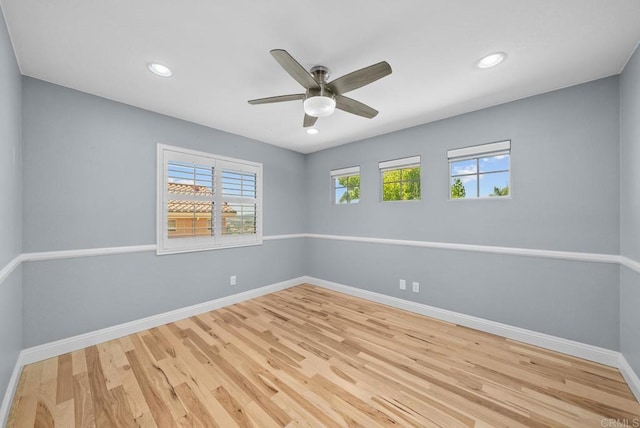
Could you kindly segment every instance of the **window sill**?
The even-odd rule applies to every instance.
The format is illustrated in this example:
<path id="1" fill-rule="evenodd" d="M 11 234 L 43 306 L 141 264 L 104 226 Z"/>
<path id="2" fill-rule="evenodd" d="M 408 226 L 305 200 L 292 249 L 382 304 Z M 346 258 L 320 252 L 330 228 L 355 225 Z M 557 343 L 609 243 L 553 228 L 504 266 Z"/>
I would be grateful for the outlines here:
<path id="1" fill-rule="evenodd" d="M 214 246 L 203 247 L 199 248 L 184 248 L 166 249 L 162 249 L 161 250 L 159 246 L 156 253 L 158 255 L 165 255 L 186 253 L 207 251 L 216 250 L 238 248 L 243 247 L 254 246 L 258 246 L 263 244 L 263 239 L 261 238 L 255 241 L 243 243 L 233 244 L 222 244 Z"/>

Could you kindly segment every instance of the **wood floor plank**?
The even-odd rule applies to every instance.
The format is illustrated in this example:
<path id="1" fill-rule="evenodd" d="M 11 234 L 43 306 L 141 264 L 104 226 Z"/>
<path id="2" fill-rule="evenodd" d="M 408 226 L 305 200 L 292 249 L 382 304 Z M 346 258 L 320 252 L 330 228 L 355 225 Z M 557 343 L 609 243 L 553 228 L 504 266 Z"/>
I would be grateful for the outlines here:
<path id="1" fill-rule="evenodd" d="M 56 378 L 50 379 L 43 367 L 38 396 L 35 422 L 34 426 L 43 428 L 48 427 L 52 428 L 55 426 L 56 406 L 56 400 L 58 383 Z M 70 402 L 70 400 L 66 400 L 65 402 Z"/>
<path id="2" fill-rule="evenodd" d="M 118 368 L 123 390 L 132 412 L 135 421 L 138 426 L 147 428 L 153 428 L 157 427 L 140 387 L 140 386 L 129 364 Z"/>
<path id="3" fill-rule="evenodd" d="M 167 408 L 163 398 L 159 392 L 154 387 L 152 382 L 142 364 L 139 360 L 135 350 L 126 351 L 127 358 L 130 364 L 131 369 L 136 379 L 146 403 L 158 427 L 170 426 L 174 419 L 171 413 Z"/>
<path id="4" fill-rule="evenodd" d="M 201 426 L 205 428 L 218 428 L 219 426 L 205 406 L 198 398 L 191 388 L 185 383 L 176 386 L 175 389 L 176 393 L 189 413 L 193 417 L 195 426 Z"/>
<path id="5" fill-rule="evenodd" d="M 72 372 L 73 376 L 83 373 L 87 372 L 86 360 L 84 352 L 84 348 L 71 353 L 72 359 Z"/>
<path id="6" fill-rule="evenodd" d="M 65 354 L 58 357 L 57 380 L 57 384 L 56 403 L 59 404 L 69 400 L 73 398 L 73 382 L 72 359 L 71 354 Z"/>
<path id="7" fill-rule="evenodd" d="M 113 388 L 110 391 L 107 387 L 107 381 L 104 375 L 100 358 L 100 352 L 96 346 L 86 348 L 85 352 L 87 363 L 89 383 L 93 401 L 95 423 L 97 427 L 106 426 L 131 427 L 136 427 L 135 421 L 129 407 L 121 385 Z"/>
<path id="8" fill-rule="evenodd" d="M 55 426 L 60 427 L 74 427 L 76 426 L 75 422 L 74 399 L 71 399 L 57 405 L 55 409 Z"/>
<path id="9" fill-rule="evenodd" d="M 622 426 L 640 423 L 640 406 L 617 369 L 313 286 L 302 285 L 52 358 L 24 367 L 9 416 L 8 427 L 75 427 L 82 428 L 123 427 L 333 427 L 355 426 L 378 427 L 572 427 Z"/>
<path id="10" fill-rule="evenodd" d="M 40 380 L 44 364 L 38 363 L 25 366 L 22 371 L 21 376 L 21 384 L 17 392 L 21 394 L 14 399 L 14 408 L 11 412 L 8 422 L 9 427 L 33 427 L 36 419 L 36 414 L 38 407 L 38 400 L 40 384 Z"/>
<path id="11" fill-rule="evenodd" d="M 95 417 L 93 403 L 93 397 L 90 386 L 88 370 L 74 375 L 73 385 L 74 395 L 74 420 L 76 428 L 91 428 L 95 427 Z M 84 351 L 82 355 L 84 359 Z"/>

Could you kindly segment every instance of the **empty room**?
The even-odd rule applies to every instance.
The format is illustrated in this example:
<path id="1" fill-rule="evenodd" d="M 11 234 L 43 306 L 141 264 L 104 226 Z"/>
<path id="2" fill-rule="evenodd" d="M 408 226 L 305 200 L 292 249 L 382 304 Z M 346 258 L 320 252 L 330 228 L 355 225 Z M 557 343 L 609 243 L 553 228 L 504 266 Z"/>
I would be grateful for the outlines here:
<path id="1" fill-rule="evenodd" d="M 0 427 L 640 427 L 640 1 L 634 0 L 444 1 L 244 1 L 0 0 Z"/>

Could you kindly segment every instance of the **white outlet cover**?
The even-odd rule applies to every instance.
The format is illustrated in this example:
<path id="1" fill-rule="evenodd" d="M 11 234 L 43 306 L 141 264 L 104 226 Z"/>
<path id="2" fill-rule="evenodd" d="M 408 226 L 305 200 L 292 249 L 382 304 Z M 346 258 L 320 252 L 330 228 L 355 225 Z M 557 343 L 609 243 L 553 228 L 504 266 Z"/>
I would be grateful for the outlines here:
<path id="1" fill-rule="evenodd" d="M 399 288 L 402 290 L 406 290 L 406 280 L 402 279 L 400 279 L 399 282 Z"/>
<path id="2" fill-rule="evenodd" d="M 419 283 L 417 282 L 413 282 L 412 285 L 413 292 L 418 293 L 419 291 Z"/>

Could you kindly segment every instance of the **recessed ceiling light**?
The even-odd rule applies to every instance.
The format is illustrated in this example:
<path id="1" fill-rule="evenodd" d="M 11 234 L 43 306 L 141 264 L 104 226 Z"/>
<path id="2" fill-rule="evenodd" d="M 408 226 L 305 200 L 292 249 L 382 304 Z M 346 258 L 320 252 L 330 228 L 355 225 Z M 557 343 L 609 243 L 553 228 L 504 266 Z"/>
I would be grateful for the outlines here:
<path id="1" fill-rule="evenodd" d="M 172 75 L 172 71 L 166 66 L 162 64 L 153 62 L 148 64 L 148 67 L 150 71 L 157 75 L 161 77 L 171 77 Z"/>
<path id="2" fill-rule="evenodd" d="M 502 52 L 497 52 L 488 55 L 479 60 L 476 66 L 483 69 L 493 67 L 503 62 L 506 57 L 506 54 Z"/>
<path id="3" fill-rule="evenodd" d="M 308 128 L 306 131 L 307 133 L 311 135 L 315 135 L 319 133 L 319 130 L 315 128 Z"/>

